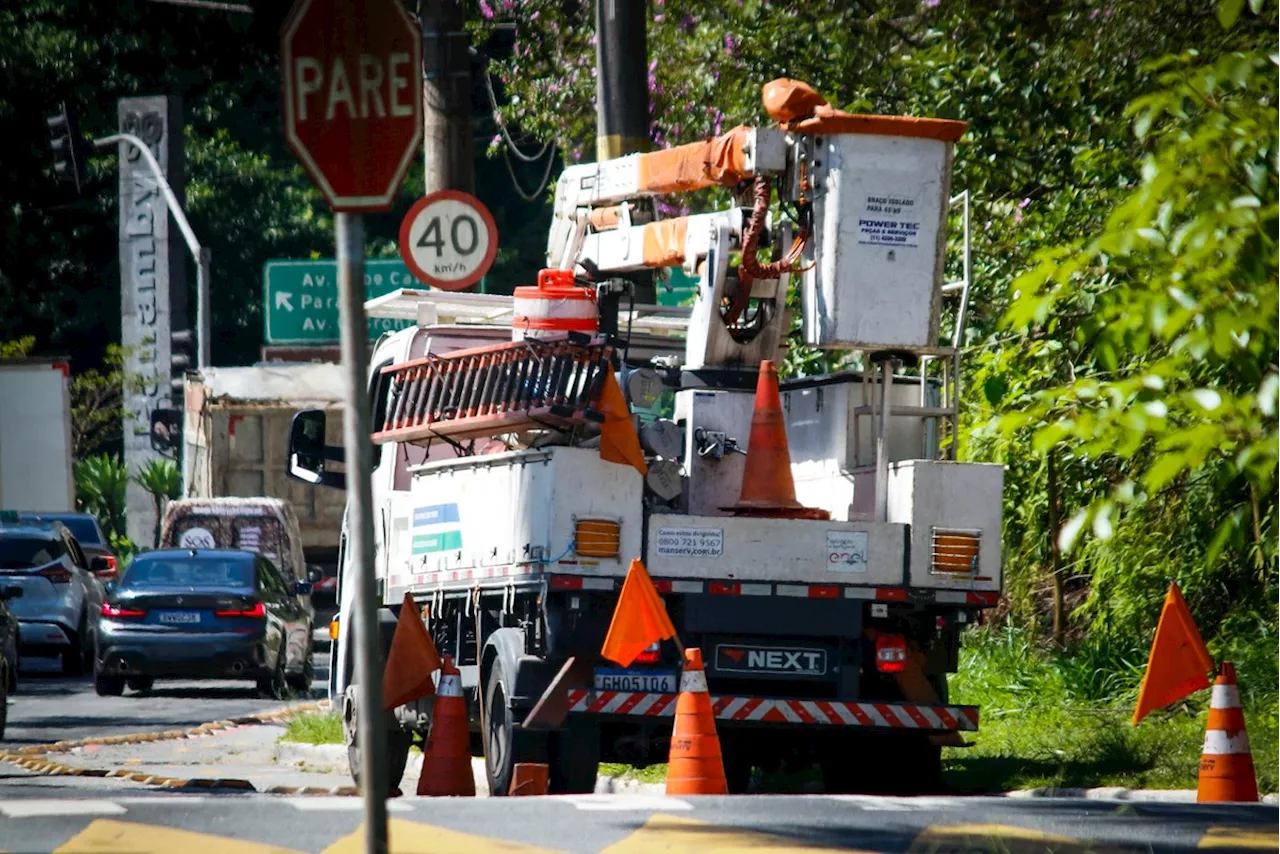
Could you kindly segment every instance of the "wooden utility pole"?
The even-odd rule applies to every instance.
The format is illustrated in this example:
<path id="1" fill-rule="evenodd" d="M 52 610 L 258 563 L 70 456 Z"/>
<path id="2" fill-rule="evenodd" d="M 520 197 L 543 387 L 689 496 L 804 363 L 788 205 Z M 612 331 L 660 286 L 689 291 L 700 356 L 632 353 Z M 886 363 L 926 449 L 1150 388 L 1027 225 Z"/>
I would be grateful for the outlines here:
<path id="1" fill-rule="evenodd" d="M 440 190 L 455 190 L 468 193 L 474 193 L 474 174 L 471 119 L 472 77 L 468 35 L 465 30 L 462 6 L 458 0 L 419 0 L 419 18 L 423 37 L 424 159 L 425 195 Z"/>

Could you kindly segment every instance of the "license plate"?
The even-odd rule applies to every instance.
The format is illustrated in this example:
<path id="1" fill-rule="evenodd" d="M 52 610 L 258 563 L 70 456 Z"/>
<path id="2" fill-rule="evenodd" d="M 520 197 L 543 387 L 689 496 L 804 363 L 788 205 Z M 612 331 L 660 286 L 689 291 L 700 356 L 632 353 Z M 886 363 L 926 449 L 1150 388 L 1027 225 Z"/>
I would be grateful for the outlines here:
<path id="1" fill-rule="evenodd" d="M 675 693 L 677 686 L 676 674 L 672 671 L 639 672 L 622 669 L 596 669 L 594 676 L 594 686 L 596 691 L 617 691 L 663 693 Z"/>
<path id="2" fill-rule="evenodd" d="M 174 624 L 192 624 L 200 622 L 200 613 L 189 611 L 171 611 L 159 613 L 159 620 L 161 623 Z"/>

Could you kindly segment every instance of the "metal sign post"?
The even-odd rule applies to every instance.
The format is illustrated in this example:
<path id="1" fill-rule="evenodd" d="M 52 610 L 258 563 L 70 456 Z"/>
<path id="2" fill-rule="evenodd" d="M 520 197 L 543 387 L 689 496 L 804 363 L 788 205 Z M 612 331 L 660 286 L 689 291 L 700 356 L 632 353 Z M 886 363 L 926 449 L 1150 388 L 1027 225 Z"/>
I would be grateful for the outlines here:
<path id="1" fill-rule="evenodd" d="M 356 621 L 354 626 L 357 671 L 360 675 L 357 700 L 360 711 L 357 739 L 362 759 L 361 783 L 365 804 L 366 852 L 387 852 L 386 819 L 387 777 L 385 773 L 386 737 L 382 707 L 382 665 L 377 628 L 377 596 L 374 572 L 375 550 L 371 483 L 372 462 L 371 423 L 367 382 L 367 326 L 365 310 L 363 223 L 361 214 L 337 212 L 335 216 L 341 362 L 344 382 L 343 413 L 344 440 L 348 472 L 347 481 L 348 497 L 349 553 L 354 559 Z"/>
<path id="2" fill-rule="evenodd" d="M 377 854 L 387 851 L 386 801 L 389 786 L 381 686 L 383 666 L 377 622 L 372 484 L 371 418 L 368 395 L 363 229 L 361 212 L 389 209 L 422 135 L 421 33 L 398 0 L 296 0 L 281 35 L 281 66 L 286 140 L 335 211 L 340 347 L 344 378 L 344 428 L 347 469 L 349 551 L 343 580 L 355 584 L 355 626 L 357 698 L 357 738 L 362 760 L 361 780 L 365 812 L 365 851 Z M 360 69 L 359 97 L 352 86 L 350 69 Z"/>

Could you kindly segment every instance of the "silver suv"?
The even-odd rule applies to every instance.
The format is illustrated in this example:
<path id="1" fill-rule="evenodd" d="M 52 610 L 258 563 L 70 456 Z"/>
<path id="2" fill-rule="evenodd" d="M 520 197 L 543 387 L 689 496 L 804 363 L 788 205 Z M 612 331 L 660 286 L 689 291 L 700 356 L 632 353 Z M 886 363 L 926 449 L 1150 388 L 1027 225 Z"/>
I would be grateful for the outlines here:
<path id="1" fill-rule="evenodd" d="M 21 587 L 22 595 L 7 602 L 18 622 L 18 647 L 21 655 L 60 656 L 64 675 L 80 675 L 92 664 L 96 643 L 98 618 L 104 596 L 102 583 L 91 572 L 84 552 L 70 531 L 60 522 L 22 522 L 9 514 L 0 514 L 0 584 Z"/>

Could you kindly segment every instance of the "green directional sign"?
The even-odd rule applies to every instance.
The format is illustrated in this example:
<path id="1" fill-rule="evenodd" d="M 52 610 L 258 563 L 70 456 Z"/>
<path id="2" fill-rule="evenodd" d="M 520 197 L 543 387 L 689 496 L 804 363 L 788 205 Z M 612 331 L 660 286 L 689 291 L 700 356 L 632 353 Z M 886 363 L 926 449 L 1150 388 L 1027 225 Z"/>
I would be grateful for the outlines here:
<path id="1" fill-rule="evenodd" d="M 323 344 L 339 341 L 338 318 L 337 266 L 333 259 L 310 260 L 274 260 L 266 262 L 263 272 L 264 308 L 264 338 L 266 344 Z M 398 259 L 365 260 L 366 299 L 376 297 L 401 288 L 427 288 L 413 277 L 403 262 Z M 413 325 L 412 321 L 383 318 L 368 318 L 368 336 L 371 341 L 386 332 L 398 330 Z"/>

